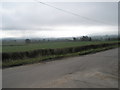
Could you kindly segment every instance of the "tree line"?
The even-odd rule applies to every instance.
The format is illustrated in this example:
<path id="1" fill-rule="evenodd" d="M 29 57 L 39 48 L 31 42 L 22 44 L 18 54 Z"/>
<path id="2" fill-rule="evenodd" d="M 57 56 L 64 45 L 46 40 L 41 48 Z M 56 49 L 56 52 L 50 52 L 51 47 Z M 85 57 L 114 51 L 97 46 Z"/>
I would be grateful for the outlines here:
<path id="1" fill-rule="evenodd" d="M 63 41 L 95 41 L 99 39 L 94 39 L 95 38 L 89 37 L 89 36 L 83 36 L 78 38 L 78 37 L 73 37 L 72 40 L 69 40 L 69 39 L 65 39 Z M 117 37 L 117 38 L 113 38 L 112 37 L 110 38 L 109 36 L 108 38 L 104 39 L 103 40 L 111 41 L 111 40 L 120 40 L 120 37 Z M 43 39 L 43 40 L 34 40 L 34 42 L 46 41 L 49 42 L 50 40 Z M 26 43 L 28 44 L 32 42 L 30 39 L 25 39 L 25 43 Z M 57 41 L 57 40 L 54 40 Z M 102 40 L 102 39 L 101 40 Z M 58 41 L 59 41 L 59 40 Z"/>

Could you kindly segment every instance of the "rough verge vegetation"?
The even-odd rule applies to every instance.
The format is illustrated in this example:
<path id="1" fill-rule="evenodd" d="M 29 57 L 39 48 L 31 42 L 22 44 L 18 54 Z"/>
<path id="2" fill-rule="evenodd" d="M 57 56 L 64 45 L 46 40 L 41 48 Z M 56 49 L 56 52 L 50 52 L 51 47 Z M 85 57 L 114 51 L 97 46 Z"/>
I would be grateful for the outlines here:
<path id="1" fill-rule="evenodd" d="M 3 68 L 8 67 L 21 65 L 26 64 L 34 63 L 38 62 L 52 59 L 65 57 L 79 55 L 84 55 L 90 53 L 94 53 L 100 51 L 106 50 L 112 48 L 118 47 L 118 46 L 120 43 L 120 42 L 117 42 L 113 43 L 104 43 L 92 45 L 79 46 L 75 47 L 62 48 L 48 49 L 40 49 L 31 51 L 19 52 L 13 52 L 9 53 L 3 52 L 2 55 L 2 62 L 3 62 L 2 64 Z"/>

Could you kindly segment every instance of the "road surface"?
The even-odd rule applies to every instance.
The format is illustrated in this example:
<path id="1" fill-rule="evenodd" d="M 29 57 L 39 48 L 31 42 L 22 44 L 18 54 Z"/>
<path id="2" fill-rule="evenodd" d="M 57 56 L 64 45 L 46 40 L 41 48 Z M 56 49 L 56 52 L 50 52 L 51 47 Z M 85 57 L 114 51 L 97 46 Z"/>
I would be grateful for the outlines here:
<path id="1" fill-rule="evenodd" d="M 102 52 L 101 52 L 94 54 L 85 55 L 83 56 L 71 57 L 58 60 L 47 62 L 36 64 L 27 65 L 23 66 L 15 67 L 13 68 L 3 69 L 3 88 L 117 88 L 118 86 L 118 49 L 113 49 Z"/>

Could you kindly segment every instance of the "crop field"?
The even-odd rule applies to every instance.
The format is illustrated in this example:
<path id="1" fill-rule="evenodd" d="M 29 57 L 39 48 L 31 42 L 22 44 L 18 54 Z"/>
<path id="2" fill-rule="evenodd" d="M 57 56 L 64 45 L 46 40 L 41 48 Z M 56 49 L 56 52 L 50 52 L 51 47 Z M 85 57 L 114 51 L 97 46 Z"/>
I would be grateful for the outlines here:
<path id="1" fill-rule="evenodd" d="M 79 46 L 92 45 L 106 43 L 114 43 L 119 41 L 74 41 L 76 42 L 72 41 L 68 41 L 66 42 L 47 42 L 33 43 L 29 44 L 21 43 L 9 43 L 6 45 L 3 44 L 2 47 L 2 52 L 8 52 L 6 53 L 16 52 L 20 52 L 29 51 L 41 49 L 49 49 L 62 48 L 75 47 Z"/>

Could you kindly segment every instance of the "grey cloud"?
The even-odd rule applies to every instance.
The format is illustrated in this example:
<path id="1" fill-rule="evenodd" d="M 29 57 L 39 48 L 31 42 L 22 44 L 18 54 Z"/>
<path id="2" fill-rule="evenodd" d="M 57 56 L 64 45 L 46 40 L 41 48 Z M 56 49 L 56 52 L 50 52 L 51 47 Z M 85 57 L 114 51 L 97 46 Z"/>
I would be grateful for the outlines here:
<path id="1" fill-rule="evenodd" d="M 3 4 L 3 8 L 8 10 L 10 12 L 7 12 L 12 14 L 3 14 L 3 30 L 27 30 L 31 29 L 36 30 L 34 29 L 45 30 L 50 30 L 53 28 L 44 28 L 42 27 L 50 26 L 54 26 L 59 25 L 57 26 L 64 25 L 106 25 L 108 24 L 113 25 L 117 25 L 117 14 L 118 16 L 117 9 L 118 9 L 117 2 L 116 3 L 112 2 L 103 2 L 96 3 L 98 2 L 90 3 L 89 2 L 85 3 L 79 2 L 75 3 L 67 2 L 57 3 L 53 2 L 47 4 L 49 4 L 57 7 L 68 11 L 73 12 L 82 16 L 87 17 L 94 20 L 94 19 L 99 21 L 97 22 L 95 22 L 91 20 L 86 20 L 80 17 L 75 16 L 58 10 L 41 4 L 36 2 L 32 3 L 5 3 Z M 101 22 L 105 22 L 106 23 L 101 23 Z M 100 20 L 100 24 L 99 22 Z M 14 12 L 11 12 L 12 11 Z"/>

